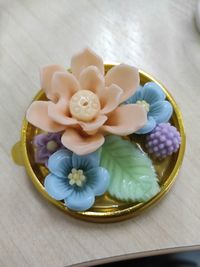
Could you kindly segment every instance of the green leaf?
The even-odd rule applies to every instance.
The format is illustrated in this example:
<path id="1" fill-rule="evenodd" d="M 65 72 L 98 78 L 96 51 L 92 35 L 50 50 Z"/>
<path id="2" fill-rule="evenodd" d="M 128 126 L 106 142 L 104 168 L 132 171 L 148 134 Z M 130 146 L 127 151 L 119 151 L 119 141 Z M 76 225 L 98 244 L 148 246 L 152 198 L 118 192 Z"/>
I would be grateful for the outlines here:
<path id="1" fill-rule="evenodd" d="M 112 135 L 107 137 L 106 136 L 106 141 L 102 147 L 101 158 L 101 166 L 105 168 L 109 171 L 111 180 L 109 185 L 108 190 L 111 196 L 115 197 L 120 200 L 126 201 L 139 202 L 144 202 L 148 200 L 157 194 L 160 190 L 155 170 L 149 157 L 139 149 L 136 145 L 129 141 L 123 139 L 117 136 Z"/>

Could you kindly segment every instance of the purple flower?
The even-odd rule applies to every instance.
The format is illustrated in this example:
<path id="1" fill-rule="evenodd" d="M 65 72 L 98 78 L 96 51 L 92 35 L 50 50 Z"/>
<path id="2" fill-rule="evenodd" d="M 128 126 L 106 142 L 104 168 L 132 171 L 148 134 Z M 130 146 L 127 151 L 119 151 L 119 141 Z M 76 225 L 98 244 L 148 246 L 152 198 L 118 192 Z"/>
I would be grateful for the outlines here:
<path id="1" fill-rule="evenodd" d="M 180 134 L 176 128 L 169 123 L 162 123 L 157 125 L 154 129 L 147 137 L 146 146 L 148 150 L 149 153 L 160 159 L 164 159 L 165 158 L 173 153 L 177 152 L 181 143 L 181 138 Z"/>
<path id="2" fill-rule="evenodd" d="M 60 132 L 58 133 L 43 133 L 35 136 L 33 143 L 34 144 L 36 148 L 35 155 L 35 162 L 38 163 L 44 163 L 46 166 L 50 156 L 55 152 L 60 149 L 64 147 L 63 146 L 61 142 L 61 134 Z"/>

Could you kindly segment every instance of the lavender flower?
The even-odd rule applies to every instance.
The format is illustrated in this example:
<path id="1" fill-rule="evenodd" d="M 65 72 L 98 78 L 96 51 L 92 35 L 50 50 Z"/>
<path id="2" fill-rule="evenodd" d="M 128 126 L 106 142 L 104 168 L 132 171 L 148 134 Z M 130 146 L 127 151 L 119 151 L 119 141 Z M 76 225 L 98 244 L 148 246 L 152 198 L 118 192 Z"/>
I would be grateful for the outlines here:
<path id="1" fill-rule="evenodd" d="M 60 149 L 64 147 L 63 146 L 61 142 L 61 134 L 60 132 L 58 133 L 43 133 L 35 136 L 34 140 L 33 142 L 36 148 L 35 157 L 35 162 L 38 163 L 44 163 L 46 166 L 50 156 L 55 152 Z"/>
<path id="2" fill-rule="evenodd" d="M 181 142 L 181 138 L 180 134 L 176 128 L 169 123 L 160 123 L 147 137 L 146 146 L 148 150 L 149 153 L 160 159 L 163 159 L 168 156 L 178 151 Z"/>

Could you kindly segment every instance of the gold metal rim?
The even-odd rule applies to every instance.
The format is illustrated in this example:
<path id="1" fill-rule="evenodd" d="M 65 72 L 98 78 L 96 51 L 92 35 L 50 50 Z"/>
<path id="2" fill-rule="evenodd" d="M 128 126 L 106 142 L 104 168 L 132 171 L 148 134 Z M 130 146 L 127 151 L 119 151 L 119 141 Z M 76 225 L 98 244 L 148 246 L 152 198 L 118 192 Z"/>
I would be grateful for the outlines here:
<path id="1" fill-rule="evenodd" d="M 21 151 L 23 159 L 23 162 L 27 172 L 38 191 L 49 201 L 63 211 L 72 216 L 86 221 L 106 223 L 109 222 L 114 222 L 124 220 L 139 214 L 150 207 L 156 203 L 168 192 L 175 180 L 181 166 L 183 160 L 185 149 L 186 144 L 186 140 L 183 122 L 182 116 L 180 111 L 173 97 L 163 85 L 156 79 L 142 70 L 139 71 L 141 76 L 145 77 L 154 82 L 160 85 L 163 90 L 166 94 L 168 99 L 171 103 L 173 107 L 176 118 L 179 126 L 179 130 L 181 135 L 181 143 L 176 163 L 171 173 L 168 178 L 162 186 L 161 191 L 154 197 L 148 201 L 144 203 L 139 203 L 138 205 L 134 205 L 125 209 L 108 212 L 96 212 L 92 211 L 78 212 L 74 212 L 66 208 L 63 203 L 52 198 L 48 195 L 43 186 L 37 178 L 31 166 L 28 155 L 26 144 L 27 143 L 26 134 L 28 123 L 26 119 L 24 119 L 21 131 Z M 36 100 L 42 96 L 43 92 L 42 90 L 35 96 L 34 100 Z M 116 64 L 104 64 L 109 68 L 111 67 Z"/>

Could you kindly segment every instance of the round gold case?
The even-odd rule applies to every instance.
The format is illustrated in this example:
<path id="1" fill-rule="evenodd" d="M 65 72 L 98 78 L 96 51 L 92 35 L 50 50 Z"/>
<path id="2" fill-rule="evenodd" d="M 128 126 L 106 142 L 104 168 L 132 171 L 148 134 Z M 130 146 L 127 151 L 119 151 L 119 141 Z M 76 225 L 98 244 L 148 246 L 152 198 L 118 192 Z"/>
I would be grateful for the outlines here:
<path id="1" fill-rule="evenodd" d="M 183 122 L 181 113 L 175 101 L 166 88 L 150 75 L 140 70 L 140 80 L 141 86 L 147 82 L 153 81 L 159 85 L 165 93 L 168 101 L 173 105 L 173 114 L 170 121 L 179 131 L 181 135 L 181 144 L 178 152 L 167 158 L 161 161 L 153 159 L 152 160 L 158 176 L 161 189 L 157 195 L 145 203 L 131 203 L 123 202 L 113 198 L 106 193 L 102 197 L 97 197 L 94 205 L 90 210 L 82 212 L 75 212 L 68 209 L 62 201 L 57 201 L 49 196 L 43 185 L 44 179 L 48 172 L 44 165 L 36 164 L 34 161 L 34 148 L 32 144 L 32 141 L 35 135 L 39 134 L 39 129 L 28 123 L 26 119 L 24 119 L 21 132 L 21 140 L 13 146 L 12 152 L 13 160 L 20 165 L 24 165 L 29 176 L 37 189 L 46 199 L 66 213 L 80 219 L 93 222 L 114 222 L 127 219 L 139 214 L 159 201 L 168 191 L 174 182 L 182 163 L 185 149 L 185 142 L 186 144 Z M 133 140 L 145 151 L 144 143 L 145 139 L 145 135 L 134 135 Z M 35 96 L 34 100 L 42 100 L 46 99 L 44 92 L 42 90 Z M 107 71 L 115 65 L 113 64 L 105 64 L 105 71 Z"/>

